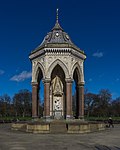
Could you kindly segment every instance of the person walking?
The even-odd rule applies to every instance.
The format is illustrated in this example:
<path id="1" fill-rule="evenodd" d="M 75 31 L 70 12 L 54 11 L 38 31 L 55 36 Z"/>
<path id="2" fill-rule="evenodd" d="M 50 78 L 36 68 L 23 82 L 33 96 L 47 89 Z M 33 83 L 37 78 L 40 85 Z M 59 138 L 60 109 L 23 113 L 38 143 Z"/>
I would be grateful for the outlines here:
<path id="1" fill-rule="evenodd" d="M 113 121 L 111 117 L 109 117 L 108 121 L 108 125 L 109 129 L 111 125 L 113 129 L 114 128 Z"/>

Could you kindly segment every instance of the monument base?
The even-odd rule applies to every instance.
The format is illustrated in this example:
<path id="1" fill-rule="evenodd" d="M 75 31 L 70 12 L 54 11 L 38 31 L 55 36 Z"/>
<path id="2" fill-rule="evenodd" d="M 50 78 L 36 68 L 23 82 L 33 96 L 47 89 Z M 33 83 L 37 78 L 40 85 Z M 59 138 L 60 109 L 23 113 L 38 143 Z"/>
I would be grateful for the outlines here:
<path id="1" fill-rule="evenodd" d="M 21 123 L 23 122 L 17 122 L 12 124 L 12 130 L 21 130 L 26 132 L 37 133 L 78 133 L 76 134 L 81 133 L 86 133 L 98 131 L 105 130 L 105 124 L 103 123 L 92 122 L 82 121 L 78 119 L 76 120 L 72 120 L 72 118 L 69 122 L 69 120 L 51 120 L 47 118 L 47 121 L 43 120 L 35 121 L 33 123 L 33 121 L 26 123 L 28 122 Z"/>

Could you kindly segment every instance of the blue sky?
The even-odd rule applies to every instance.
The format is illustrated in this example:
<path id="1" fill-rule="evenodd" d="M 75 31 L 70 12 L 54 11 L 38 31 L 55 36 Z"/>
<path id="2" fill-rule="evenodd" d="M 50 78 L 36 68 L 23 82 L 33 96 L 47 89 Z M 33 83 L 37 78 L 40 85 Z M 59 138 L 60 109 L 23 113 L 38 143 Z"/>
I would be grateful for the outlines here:
<path id="1" fill-rule="evenodd" d="M 21 89 L 29 89 L 31 92 L 31 63 L 29 59 L 29 55 L 31 51 L 35 49 L 42 41 L 45 35 L 51 30 L 55 23 L 56 15 L 56 8 L 59 8 L 59 21 L 64 31 L 68 33 L 74 43 L 81 49 L 85 51 L 87 58 L 85 61 L 85 87 L 89 91 L 94 93 L 98 93 L 100 89 L 108 89 L 112 92 L 113 98 L 120 96 L 120 63 L 119 59 L 120 55 L 120 0 L 70 0 L 31 0 L 10 0 L 3 0 L 5 1 L 0 0 L 0 66 L 0 96 L 6 93 L 11 96 L 12 96 L 16 93 Z"/>

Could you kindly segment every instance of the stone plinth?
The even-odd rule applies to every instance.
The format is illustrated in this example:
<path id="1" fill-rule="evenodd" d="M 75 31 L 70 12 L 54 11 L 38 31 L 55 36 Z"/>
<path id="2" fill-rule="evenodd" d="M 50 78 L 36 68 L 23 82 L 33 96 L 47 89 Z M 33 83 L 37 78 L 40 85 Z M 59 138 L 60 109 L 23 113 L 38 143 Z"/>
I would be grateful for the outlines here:
<path id="1" fill-rule="evenodd" d="M 28 124 L 27 127 L 26 132 L 39 133 L 49 133 L 50 128 L 49 130 L 49 124 Z"/>
<path id="2" fill-rule="evenodd" d="M 71 122 L 62 121 L 58 120 L 60 121 L 43 122 L 20 123 L 13 123 L 11 128 L 14 130 L 18 130 L 33 133 L 51 133 L 55 134 L 59 133 L 63 134 L 68 133 L 74 133 L 78 134 L 83 133 L 95 132 L 98 131 L 105 130 L 105 125 L 104 123 L 100 123 L 94 122 L 96 123 L 90 122 L 81 122 L 69 121 Z"/>
<path id="3" fill-rule="evenodd" d="M 13 123 L 11 127 L 12 130 L 24 130 L 25 132 L 27 124 L 28 123 Z"/>
<path id="4" fill-rule="evenodd" d="M 68 133 L 86 133 L 98 131 L 105 130 L 105 124 L 101 123 L 69 123 L 68 126 Z"/>

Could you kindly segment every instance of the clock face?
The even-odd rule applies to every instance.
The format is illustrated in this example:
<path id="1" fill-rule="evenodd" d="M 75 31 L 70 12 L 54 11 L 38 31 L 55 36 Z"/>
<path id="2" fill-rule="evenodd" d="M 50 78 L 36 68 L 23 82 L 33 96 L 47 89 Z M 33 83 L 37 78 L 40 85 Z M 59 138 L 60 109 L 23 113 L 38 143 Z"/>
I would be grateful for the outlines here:
<path id="1" fill-rule="evenodd" d="M 57 31 L 56 34 L 57 38 L 59 35 L 59 33 Z"/>

